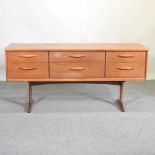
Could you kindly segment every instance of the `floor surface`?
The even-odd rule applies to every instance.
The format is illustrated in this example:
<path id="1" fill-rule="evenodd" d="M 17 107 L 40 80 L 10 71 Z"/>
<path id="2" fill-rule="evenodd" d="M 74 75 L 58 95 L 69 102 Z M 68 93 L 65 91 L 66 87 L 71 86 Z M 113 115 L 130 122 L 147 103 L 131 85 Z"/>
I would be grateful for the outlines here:
<path id="1" fill-rule="evenodd" d="M 51 155 L 114 155 L 118 155 L 122 154 L 129 155 L 155 155 L 155 99 L 155 81 L 148 81 L 146 82 L 126 83 L 125 86 L 124 99 L 126 112 L 124 113 L 120 112 L 119 108 L 115 101 L 118 95 L 118 86 L 87 84 L 57 84 L 51 85 L 35 86 L 33 90 L 33 97 L 34 103 L 31 115 L 26 113 L 27 107 L 27 91 L 28 87 L 26 83 L 12 83 L 0 82 L 0 155 L 44 155 L 42 154 Z"/>

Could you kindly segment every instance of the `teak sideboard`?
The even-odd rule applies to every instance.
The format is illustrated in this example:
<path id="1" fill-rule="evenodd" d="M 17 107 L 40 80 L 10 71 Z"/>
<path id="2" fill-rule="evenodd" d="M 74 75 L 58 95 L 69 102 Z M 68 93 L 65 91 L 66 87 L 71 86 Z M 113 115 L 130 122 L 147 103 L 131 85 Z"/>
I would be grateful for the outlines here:
<path id="1" fill-rule="evenodd" d="M 43 84 L 52 83 L 100 83 L 119 85 L 120 87 L 120 95 L 117 101 L 120 107 L 121 111 L 125 111 L 123 103 L 123 86 L 124 82 L 129 81 L 142 81 L 146 80 L 147 66 L 147 61 L 148 49 L 143 46 L 139 44 L 40 44 L 11 44 L 5 49 L 6 53 L 6 75 L 7 81 L 28 82 L 29 84 L 29 103 L 28 112 L 31 112 L 32 106 L 32 86 Z"/>

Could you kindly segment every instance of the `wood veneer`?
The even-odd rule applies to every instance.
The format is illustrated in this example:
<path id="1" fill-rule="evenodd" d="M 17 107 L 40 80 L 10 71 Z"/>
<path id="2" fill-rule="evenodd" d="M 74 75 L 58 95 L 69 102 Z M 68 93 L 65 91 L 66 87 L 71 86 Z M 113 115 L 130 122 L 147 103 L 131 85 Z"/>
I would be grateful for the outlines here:
<path id="1" fill-rule="evenodd" d="M 48 53 L 47 51 L 41 52 L 32 52 L 28 51 L 30 52 L 26 52 L 20 51 L 21 52 L 17 51 L 19 52 L 8 52 L 7 55 L 8 62 L 11 63 L 11 62 L 14 63 L 21 63 L 25 62 L 23 63 L 39 62 L 39 63 L 44 62 L 48 62 Z"/>
<path id="2" fill-rule="evenodd" d="M 117 51 L 119 52 L 107 52 L 106 57 L 106 61 L 107 63 L 111 62 L 115 63 L 114 62 L 122 63 L 123 62 L 127 63 L 132 62 L 138 63 L 143 62 L 145 63 L 146 59 L 145 61 L 146 56 L 146 52 L 121 52 Z"/>
<path id="3" fill-rule="evenodd" d="M 72 51 L 74 52 L 50 52 L 50 62 L 64 62 L 62 63 L 67 62 L 67 63 L 72 62 L 80 62 L 78 63 L 85 62 L 89 62 L 87 63 L 94 62 L 105 62 L 105 52 L 102 51 L 102 52 L 95 51 L 91 52 L 76 52 Z"/>
<path id="4" fill-rule="evenodd" d="M 129 81 L 141 81 L 146 80 L 147 71 L 147 67 L 148 49 L 140 44 L 76 44 L 63 44 L 11 44 L 5 49 L 6 53 L 6 75 L 7 81 L 16 81 L 20 82 L 24 81 L 29 82 L 29 112 L 31 111 L 32 101 L 32 86 L 39 83 L 42 84 L 49 82 L 50 83 L 75 82 L 100 83 L 110 82 L 113 83 L 119 83 L 120 87 L 120 97 L 118 102 L 122 111 L 126 111 L 124 109 L 122 96 L 123 92 L 123 86 L 124 82 Z"/>
<path id="5" fill-rule="evenodd" d="M 104 78 L 105 74 L 105 64 L 103 63 L 87 63 L 81 62 L 83 63 L 50 63 L 50 77 L 53 78 L 66 79 L 71 78 L 77 80 L 75 79 L 95 78 Z"/>
<path id="6" fill-rule="evenodd" d="M 22 78 L 23 80 L 27 81 L 27 79 L 40 79 L 49 78 L 49 72 L 48 65 L 49 67 L 48 63 L 9 63 L 8 66 L 8 78 L 11 79 L 17 79 L 17 80 Z"/>
<path id="7" fill-rule="evenodd" d="M 120 78 L 145 78 L 145 63 L 107 63 L 106 66 L 106 77 L 109 78 L 107 77 L 112 78 L 117 78 L 115 77 Z"/>

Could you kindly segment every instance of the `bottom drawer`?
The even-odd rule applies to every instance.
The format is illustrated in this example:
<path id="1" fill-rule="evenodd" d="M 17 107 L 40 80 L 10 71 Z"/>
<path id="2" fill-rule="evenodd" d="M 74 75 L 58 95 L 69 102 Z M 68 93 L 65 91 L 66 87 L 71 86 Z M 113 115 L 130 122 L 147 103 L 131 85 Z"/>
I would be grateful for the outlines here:
<path id="1" fill-rule="evenodd" d="M 16 63 L 12 64 L 14 63 L 9 63 L 8 66 L 8 79 L 34 79 L 49 78 L 48 67 L 48 63 Z"/>
<path id="2" fill-rule="evenodd" d="M 145 74 L 145 63 L 107 63 L 106 66 L 106 77 L 109 78 L 144 78 Z"/>
<path id="3" fill-rule="evenodd" d="M 50 77 L 52 78 L 69 79 L 86 78 L 102 78 L 104 77 L 104 73 L 105 65 L 104 63 L 51 63 L 50 66 Z"/>

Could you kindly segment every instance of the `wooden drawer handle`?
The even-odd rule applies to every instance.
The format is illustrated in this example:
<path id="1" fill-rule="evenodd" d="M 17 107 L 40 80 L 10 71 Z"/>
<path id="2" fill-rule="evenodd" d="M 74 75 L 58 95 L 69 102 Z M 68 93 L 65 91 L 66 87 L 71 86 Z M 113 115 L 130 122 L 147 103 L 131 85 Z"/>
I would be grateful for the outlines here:
<path id="1" fill-rule="evenodd" d="M 83 55 L 70 55 L 67 57 L 76 58 L 83 58 L 87 56 Z"/>
<path id="2" fill-rule="evenodd" d="M 37 68 L 32 67 L 34 68 L 25 68 L 21 67 L 18 69 L 23 70 L 37 70 Z"/>
<path id="3" fill-rule="evenodd" d="M 134 68 L 130 67 L 119 67 L 116 69 L 123 70 L 134 70 Z"/>
<path id="4" fill-rule="evenodd" d="M 24 58 L 30 58 L 37 57 L 37 55 L 20 55 L 17 57 Z"/>
<path id="5" fill-rule="evenodd" d="M 125 58 L 131 58 L 136 56 L 133 55 L 118 55 L 118 57 Z"/>
<path id="6" fill-rule="evenodd" d="M 84 70 L 87 68 L 79 67 L 71 67 L 73 68 L 69 68 L 69 70 L 79 71 Z"/>

